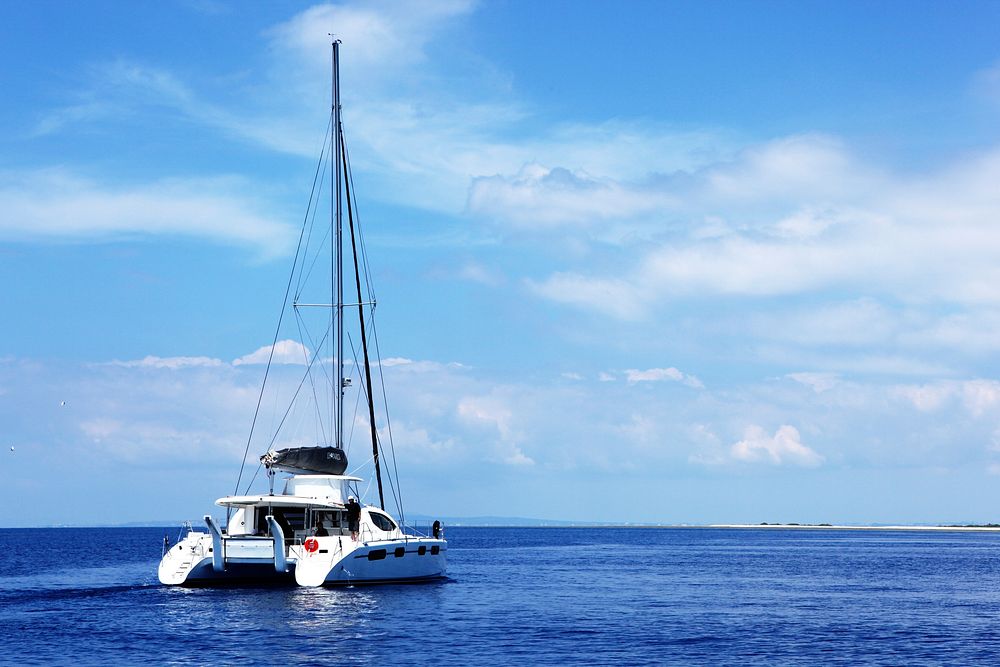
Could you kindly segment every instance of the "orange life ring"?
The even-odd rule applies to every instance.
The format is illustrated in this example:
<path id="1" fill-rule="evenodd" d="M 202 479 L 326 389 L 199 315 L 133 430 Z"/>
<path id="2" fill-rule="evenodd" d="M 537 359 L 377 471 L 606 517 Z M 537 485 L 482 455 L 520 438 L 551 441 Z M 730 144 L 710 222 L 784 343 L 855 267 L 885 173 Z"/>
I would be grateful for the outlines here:
<path id="1" fill-rule="evenodd" d="M 309 537 L 304 541 L 303 545 L 306 551 L 311 554 L 317 551 L 319 547 L 319 543 L 317 539 L 313 537 Z"/>

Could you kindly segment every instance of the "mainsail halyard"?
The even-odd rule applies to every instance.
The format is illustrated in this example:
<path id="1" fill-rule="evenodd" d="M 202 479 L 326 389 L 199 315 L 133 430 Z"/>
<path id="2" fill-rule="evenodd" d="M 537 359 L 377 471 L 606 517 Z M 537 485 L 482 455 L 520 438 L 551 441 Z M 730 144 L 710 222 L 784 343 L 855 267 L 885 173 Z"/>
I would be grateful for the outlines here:
<path id="1" fill-rule="evenodd" d="M 383 489 L 380 469 L 378 439 L 374 409 L 374 399 L 364 314 L 364 301 L 361 286 L 361 282 L 351 200 L 350 187 L 346 191 L 349 229 L 350 233 L 357 291 L 360 328 L 360 334 L 363 355 L 370 428 L 373 452 L 373 459 L 379 495 L 380 508 L 385 509 Z M 341 147 L 342 152 L 341 156 L 345 173 L 347 172 L 347 164 L 346 149 L 342 142 Z"/>

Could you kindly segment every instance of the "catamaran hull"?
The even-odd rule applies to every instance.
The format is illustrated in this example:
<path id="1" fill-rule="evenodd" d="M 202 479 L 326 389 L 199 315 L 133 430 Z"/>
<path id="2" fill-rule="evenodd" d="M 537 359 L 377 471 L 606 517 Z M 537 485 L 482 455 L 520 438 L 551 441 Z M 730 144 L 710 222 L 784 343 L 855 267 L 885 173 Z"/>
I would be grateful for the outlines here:
<path id="1" fill-rule="evenodd" d="M 447 542 L 428 538 L 413 538 L 367 542 L 354 542 L 348 537 L 315 537 L 317 548 L 309 552 L 302 544 L 289 547 L 284 559 L 284 571 L 278 571 L 273 556 L 265 558 L 224 558 L 220 564 L 215 561 L 211 537 L 202 533 L 192 533 L 166 553 L 160 563 L 158 574 L 162 584 L 195 587 L 223 586 L 241 584 L 262 585 L 341 586 L 398 583 L 414 583 L 439 579 L 445 575 Z"/>
<path id="2" fill-rule="evenodd" d="M 302 586 L 337 586 L 363 584 L 417 582 L 437 579 L 445 576 L 447 544 L 443 539 L 415 538 L 366 542 L 354 542 L 342 537 L 317 538 L 317 549 L 313 552 L 306 551 L 304 547 L 292 547 L 296 557 L 295 581 Z"/>

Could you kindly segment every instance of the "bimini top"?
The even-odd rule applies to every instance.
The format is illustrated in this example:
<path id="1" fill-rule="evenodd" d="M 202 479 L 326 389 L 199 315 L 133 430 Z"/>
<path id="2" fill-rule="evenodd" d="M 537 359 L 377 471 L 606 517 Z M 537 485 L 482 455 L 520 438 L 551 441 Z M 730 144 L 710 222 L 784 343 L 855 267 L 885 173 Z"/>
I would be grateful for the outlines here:
<path id="1" fill-rule="evenodd" d="M 344 474 L 348 464 L 347 456 L 343 450 L 337 447 L 329 446 L 313 446 L 309 447 L 300 447 L 269 451 L 259 458 L 261 462 L 266 468 L 295 473 L 338 475 Z"/>
<path id="2" fill-rule="evenodd" d="M 344 507 L 343 503 L 327 498 L 320 498 L 283 495 L 260 495 L 258 496 L 226 496 L 215 501 L 217 505 L 228 507 L 240 507 L 251 506 L 264 507 L 268 506 L 281 507 L 300 507 L 304 506 L 334 508 L 340 509 Z"/>
<path id="3" fill-rule="evenodd" d="M 285 481 L 285 487 L 283 493 L 279 495 L 235 495 L 216 499 L 216 505 L 235 507 L 240 506 L 307 506 L 343 508 L 350 495 L 359 495 L 351 489 L 351 483 L 364 481 L 361 478 L 341 475 L 293 475 Z"/>

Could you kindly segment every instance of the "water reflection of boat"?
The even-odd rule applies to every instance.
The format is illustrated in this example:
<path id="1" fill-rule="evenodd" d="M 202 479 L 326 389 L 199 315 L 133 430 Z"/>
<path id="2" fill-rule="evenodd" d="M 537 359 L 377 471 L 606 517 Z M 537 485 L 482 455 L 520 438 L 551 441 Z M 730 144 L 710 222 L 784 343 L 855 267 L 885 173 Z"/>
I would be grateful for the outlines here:
<path id="1" fill-rule="evenodd" d="M 434 536 L 421 536 L 403 528 L 385 509 L 381 465 L 381 437 L 376 426 L 372 364 L 368 355 L 375 303 L 366 271 L 367 263 L 355 213 L 347 150 L 344 143 L 339 88 L 339 42 L 333 43 L 333 99 L 329 136 L 319 164 L 327 163 L 331 172 L 330 259 L 331 276 L 324 283 L 331 293 L 329 303 L 306 303 L 301 296 L 319 256 L 309 242 L 326 237 L 314 233 L 315 213 L 312 196 L 282 311 L 290 304 L 300 329 L 309 332 L 303 310 L 325 310 L 326 331 L 320 336 L 305 335 L 302 343 L 304 375 L 291 401 L 312 400 L 319 433 L 330 433 L 331 444 L 272 449 L 286 420 L 282 419 L 260 461 L 270 483 L 267 494 L 239 493 L 243 467 L 234 494 L 215 501 L 227 510 L 227 524 L 221 528 L 209 514 L 204 517 L 208 532 L 190 531 L 174 546 L 165 545 L 158 573 L 161 583 L 173 585 L 208 585 L 224 583 L 294 582 L 304 586 L 417 581 L 439 578 L 445 573 L 447 544 L 435 524 Z M 372 448 L 371 461 L 379 497 L 377 506 L 358 503 L 361 478 L 347 474 L 344 396 L 354 383 L 345 373 L 345 313 L 357 308 L 358 324 L 354 369 L 362 376 Z M 348 227 L 357 295 L 356 303 L 344 302 L 342 195 L 346 195 Z M 328 343 L 333 347 L 332 372 L 322 366 L 321 348 Z M 290 473 L 280 494 L 273 493 L 277 473 Z M 266 386 L 278 337 L 277 331 L 265 375 Z M 317 382 L 329 377 L 327 392 L 318 391 Z M 308 353 L 307 342 L 317 341 L 314 352 Z M 287 299 L 296 278 L 294 299 Z M 398 484 L 389 483 L 398 499 Z M 364 423 L 365 417 L 355 417 L 352 423 Z M 312 391 L 299 391 L 307 382 Z M 381 378 L 381 364 L 374 364 Z"/>

